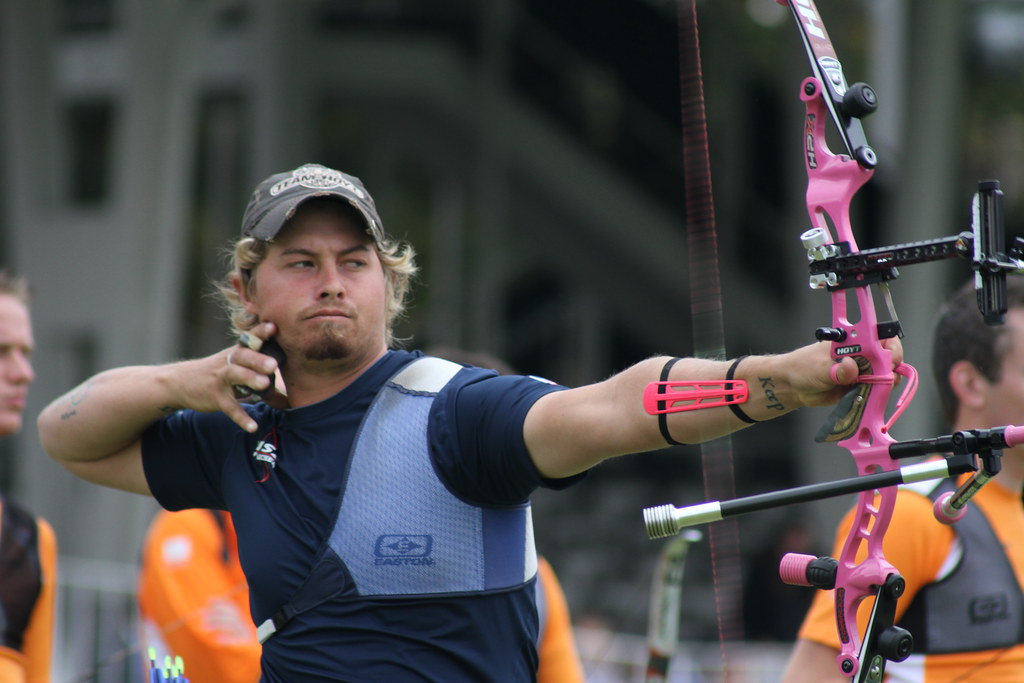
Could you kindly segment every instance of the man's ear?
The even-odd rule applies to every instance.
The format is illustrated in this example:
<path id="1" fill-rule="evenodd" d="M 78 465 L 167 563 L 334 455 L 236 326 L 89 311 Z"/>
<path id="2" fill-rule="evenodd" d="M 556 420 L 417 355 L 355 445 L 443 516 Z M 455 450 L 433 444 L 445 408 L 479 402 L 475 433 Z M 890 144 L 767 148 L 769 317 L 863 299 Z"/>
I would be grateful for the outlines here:
<path id="1" fill-rule="evenodd" d="M 983 407 L 987 399 L 990 383 L 984 375 L 970 362 L 966 360 L 959 360 L 950 367 L 948 378 L 949 384 L 961 405 L 973 408 L 979 408 Z"/>
<path id="2" fill-rule="evenodd" d="M 249 294 L 249 289 L 255 285 L 250 276 L 246 278 L 248 285 L 244 282 L 242 277 L 239 273 L 235 273 L 231 278 L 232 285 L 244 307 L 246 313 L 252 315 L 258 315 L 255 306 Z"/>

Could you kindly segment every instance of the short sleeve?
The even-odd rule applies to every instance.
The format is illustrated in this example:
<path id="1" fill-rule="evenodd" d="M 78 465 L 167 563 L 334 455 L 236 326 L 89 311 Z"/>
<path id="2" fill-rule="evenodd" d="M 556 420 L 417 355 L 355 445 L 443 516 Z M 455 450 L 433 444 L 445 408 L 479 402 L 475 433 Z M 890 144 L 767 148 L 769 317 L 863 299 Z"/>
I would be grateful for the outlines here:
<path id="1" fill-rule="evenodd" d="M 431 414 L 430 425 L 430 440 L 432 456 L 442 478 L 456 494 L 474 504 L 520 504 L 538 487 L 562 488 L 578 481 L 583 475 L 553 481 L 542 477 L 533 463 L 525 445 L 523 427 L 527 413 L 537 400 L 546 394 L 567 388 L 539 378 L 508 375 L 498 376 L 496 372 L 466 367 L 438 396 Z"/>
<path id="2" fill-rule="evenodd" d="M 247 434 L 222 413 L 198 413 L 184 409 L 161 419 L 145 431 L 142 438 L 142 456 L 145 475 L 154 497 L 160 505 L 169 510 L 178 510 L 197 507 L 219 509 L 226 509 L 221 487 L 223 466 L 231 454 L 245 448 Z"/>

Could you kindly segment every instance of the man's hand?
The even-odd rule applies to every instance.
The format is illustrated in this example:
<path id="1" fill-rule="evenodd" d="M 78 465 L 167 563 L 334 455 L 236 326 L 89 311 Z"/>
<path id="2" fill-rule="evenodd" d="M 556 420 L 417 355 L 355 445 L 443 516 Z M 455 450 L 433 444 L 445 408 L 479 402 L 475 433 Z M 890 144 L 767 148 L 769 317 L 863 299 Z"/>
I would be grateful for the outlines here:
<path id="1" fill-rule="evenodd" d="M 251 433 L 258 427 L 241 404 L 249 395 L 238 391 L 238 387 L 243 387 L 253 392 L 267 392 L 266 402 L 277 407 L 287 407 L 287 396 L 271 386 L 282 386 L 281 382 L 271 382 L 271 375 L 279 371 L 278 362 L 272 357 L 242 345 L 234 345 L 208 357 L 180 364 L 172 381 L 180 398 L 180 406 L 202 412 L 223 412 L 244 430 Z M 248 333 L 264 341 L 270 338 L 277 330 L 273 323 L 260 323 Z"/>
<path id="2" fill-rule="evenodd" d="M 838 362 L 831 358 L 831 342 L 818 342 L 789 352 L 787 361 L 791 369 L 790 384 L 797 398 L 803 405 L 808 407 L 830 405 L 837 403 L 857 381 L 860 372 L 856 361 L 851 357 L 844 357 Z M 885 369 L 890 372 L 903 361 L 903 350 L 899 338 L 883 339 L 882 345 L 892 353 L 892 367 Z M 895 381 L 899 381 L 899 375 L 895 375 Z"/>

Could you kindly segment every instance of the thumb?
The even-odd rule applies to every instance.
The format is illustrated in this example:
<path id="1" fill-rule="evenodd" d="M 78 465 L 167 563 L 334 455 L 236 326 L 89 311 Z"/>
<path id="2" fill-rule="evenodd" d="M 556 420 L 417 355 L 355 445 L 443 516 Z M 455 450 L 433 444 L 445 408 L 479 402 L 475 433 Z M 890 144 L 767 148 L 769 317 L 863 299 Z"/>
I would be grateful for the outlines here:
<path id="1" fill-rule="evenodd" d="M 859 374 L 859 370 L 856 361 L 849 357 L 845 357 L 836 363 L 830 371 L 833 381 L 838 385 L 848 385 L 855 382 Z"/>

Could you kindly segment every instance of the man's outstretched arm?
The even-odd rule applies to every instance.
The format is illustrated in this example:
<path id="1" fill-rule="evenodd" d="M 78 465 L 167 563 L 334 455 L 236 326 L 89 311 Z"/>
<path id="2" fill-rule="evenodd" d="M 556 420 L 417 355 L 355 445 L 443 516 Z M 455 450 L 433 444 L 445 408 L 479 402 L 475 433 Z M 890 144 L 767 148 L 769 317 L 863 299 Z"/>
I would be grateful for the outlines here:
<path id="1" fill-rule="evenodd" d="M 609 457 L 658 449 L 668 445 L 659 428 L 657 418 L 644 412 L 641 396 L 648 383 L 659 380 L 668 358 L 648 358 L 603 382 L 545 395 L 529 410 L 524 428 L 526 444 L 539 471 L 547 477 L 566 477 L 586 470 Z M 746 418 L 755 421 L 765 421 L 803 407 L 835 404 L 857 382 L 858 370 L 855 360 L 847 356 L 837 365 L 830 356 L 830 344 L 820 341 L 784 354 L 745 357 L 734 368 L 734 379 L 747 381 L 751 399 L 740 407 Z M 749 426 L 726 406 L 670 414 L 667 419 L 667 429 L 675 441 L 692 444 L 707 441 Z M 685 358 L 672 365 L 669 380 L 724 380 L 732 362 Z M 894 366 L 902 362 L 902 348 L 897 340 L 888 340 Z"/>

